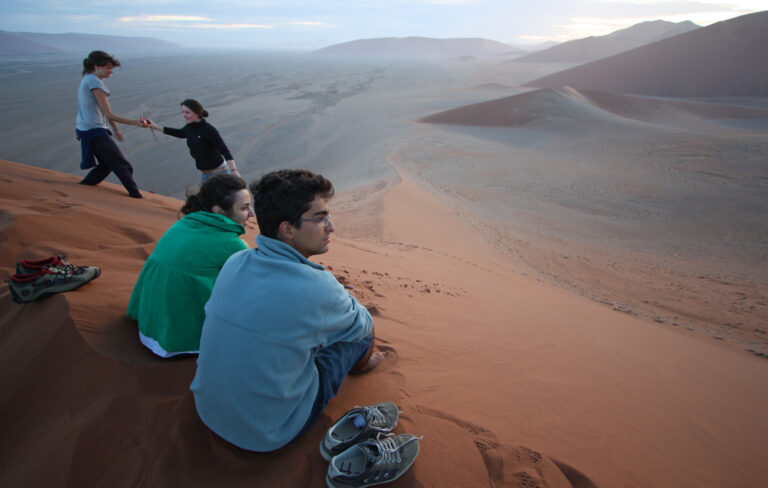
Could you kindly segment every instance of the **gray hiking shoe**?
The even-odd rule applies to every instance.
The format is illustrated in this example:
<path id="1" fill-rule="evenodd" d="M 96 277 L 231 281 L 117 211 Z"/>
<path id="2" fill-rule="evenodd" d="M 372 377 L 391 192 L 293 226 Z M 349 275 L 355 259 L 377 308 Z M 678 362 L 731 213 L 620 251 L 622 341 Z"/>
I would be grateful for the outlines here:
<path id="1" fill-rule="evenodd" d="M 369 439 L 356 444 L 331 459 L 327 472 L 326 483 L 329 488 L 363 488 L 390 482 L 399 478 L 412 466 L 419 452 L 419 438 L 409 434 L 392 435 L 388 434 L 382 440 L 380 435 L 375 439 Z"/>
<path id="2" fill-rule="evenodd" d="M 16 275 L 34 274 L 45 268 L 54 268 L 61 271 L 68 271 L 76 274 L 80 274 L 86 271 L 91 266 L 79 266 L 71 264 L 65 261 L 63 255 L 57 255 L 45 259 L 37 260 L 32 260 L 22 259 L 16 266 Z"/>
<path id="3" fill-rule="evenodd" d="M 342 452 L 354 444 L 379 434 L 392 431 L 395 427 L 399 418 L 399 409 L 393 402 L 384 402 L 368 406 L 356 407 L 346 413 L 327 431 L 320 444 L 320 452 L 325 461 L 330 461 L 332 457 Z"/>
<path id="4" fill-rule="evenodd" d="M 41 299 L 53 294 L 74 290 L 94 279 L 100 275 L 100 269 L 96 267 L 89 267 L 76 271 L 72 269 L 59 270 L 55 268 L 45 267 L 32 274 L 15 274 L 10 276 L 8 280 L 12 300 L 17 303 L 27 303 Z"/>

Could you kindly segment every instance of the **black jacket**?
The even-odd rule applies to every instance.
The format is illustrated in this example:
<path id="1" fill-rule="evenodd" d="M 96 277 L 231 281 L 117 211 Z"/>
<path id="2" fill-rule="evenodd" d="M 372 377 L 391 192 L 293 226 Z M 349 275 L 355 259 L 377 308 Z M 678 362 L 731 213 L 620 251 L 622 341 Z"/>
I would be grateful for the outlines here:
<path id="1" fill-rule="evenodd" d="M 211 170 L 220 166 L 224 160 L 230 160 L 234 159 L 229 150 L 221 138 L 217 130 L 205 120 L 200 121 L 187 124 L 181 129 L 163 127 L 163 132 L 168 135 L 180 138 L 186 138 L 190 153 L 195 160 L 198 170 Z"/>

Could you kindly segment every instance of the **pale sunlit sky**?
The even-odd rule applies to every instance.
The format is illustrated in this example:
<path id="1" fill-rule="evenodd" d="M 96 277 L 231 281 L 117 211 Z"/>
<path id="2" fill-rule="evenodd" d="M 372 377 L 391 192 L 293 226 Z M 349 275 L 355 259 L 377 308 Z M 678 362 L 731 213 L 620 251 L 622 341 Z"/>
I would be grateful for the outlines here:
<path id="1" fill-rule="evenodd" d="M 481 37 L 515 45 L 535 44 L 546 41 L 564 41 L 594 35 L 603 35 L 647 20 L 690 21 L 703 25 L 766 9 L 765 0 L 686 1 L 682 0 L 537 0 L 274 0 L 0 0 L 0 29 L 13 32 L 63 33 L 68 32 L 155 37 L 190 47 L 315 48 L 362 38 L 420 36 L 441 38 L 462 37 Z"/>

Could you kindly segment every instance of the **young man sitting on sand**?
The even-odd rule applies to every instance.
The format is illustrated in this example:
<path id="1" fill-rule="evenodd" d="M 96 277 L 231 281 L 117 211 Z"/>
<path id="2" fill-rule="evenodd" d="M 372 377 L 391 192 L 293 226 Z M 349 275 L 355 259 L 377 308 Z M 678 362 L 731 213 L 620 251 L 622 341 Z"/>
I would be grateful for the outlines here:
<path id="1" fill-rule="evenodd" d="M 313 424 L 350 372 L 370 370 L 382 359 L 381 353 L 373 353 L 373 328 L 371 315 L 330 273 L 308 258 L 327 252 L 333 227 L 330 218 L 328 202 L 334 192 L 332 183 L 324 177 L 305 170 L 283 170 L 270 173 L 250 186 L 255 212 L 261 233 L 257 238 L 257 248 L 236 253 L 223 266 L 207 304 L 196 374 L 191 386 L 199 416 L 210 429 L 227 441 L 246 450 L 265 452 L 281 448 L 303 433 Z"/>

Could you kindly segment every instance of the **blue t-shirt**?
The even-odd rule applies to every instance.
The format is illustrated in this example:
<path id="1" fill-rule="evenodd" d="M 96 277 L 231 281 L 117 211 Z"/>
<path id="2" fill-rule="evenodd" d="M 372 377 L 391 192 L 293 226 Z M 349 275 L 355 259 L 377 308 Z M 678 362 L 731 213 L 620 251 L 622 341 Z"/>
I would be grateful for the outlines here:
<path id="1" fill-rule="evenodd" d="M 109 122 L 102 112 L 94 95 L 91 90 L 97 88 L 102 90 L 108 97 L 110 93 L 108 89 L 101 79 L 93 73 L 89 73 L 84 76 L 80 84 L 78 91 L 78 106 L 76 124 L 76 129 L 82 131 L 86 131 L 98 128 L 109 129 Z"/>

